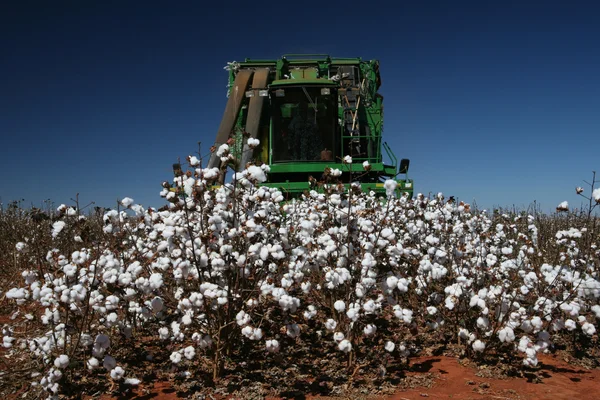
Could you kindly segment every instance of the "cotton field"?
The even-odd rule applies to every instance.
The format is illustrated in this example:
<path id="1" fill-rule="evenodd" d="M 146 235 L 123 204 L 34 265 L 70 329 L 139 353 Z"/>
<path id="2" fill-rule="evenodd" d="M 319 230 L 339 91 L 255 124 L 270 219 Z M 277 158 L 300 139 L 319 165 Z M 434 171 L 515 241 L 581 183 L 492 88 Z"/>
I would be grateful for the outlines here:
<path id="1" fill-rule="evenodd" d="M 49 398 L 56 398 L 84 376 L 123 386 L 139 385 L 144 370 L 130 361 L 135 343 L 154 344 L 166 351 L 170 371 L 183 379 L 207 370 L 214 381 L 237 365 L 244 366 L 247 356 L 280 360 L 304 346 L 326 348 L 328 356 L 351 369 L 371 359 L 404 359 L 418 354 L 424 343 L 440 341 L 458 346 L 465 356 L 477 361 L 501 355 L 524 368 L 535 368 L 540 354 L 554 351 L 558 341 L 576 346 L 595 346 L 600 312 L 598 227 L 594 219 L 550 232 L 541 232 L 538 219 L 528 213 L 491 215 L 439 195 L 429 198 L 419 194 L 412 199 L 394 196 L 393 182 L 386 183 L 388 197 L 383 199 L 362 191 L 356 183 L 347 191 L 332 173 L 322 192 L 311 192 L 301 199 L 288 202 L 279 190 L 260 187 L 269 168 L 254 165 L 234 176 L 233 182 L 214 189 L 219 170 L 202 168 L 197 157 L 189 157 L 189 171 L 165 184 L 160 194 L 168 205 L 160 209 L 145 208 L 129 197 L 122 200 L 119 208 L 101 214 L 101 233 L 82 240 L 89 219 L 77 207 L 62 205 L 56 210 L 59 217 L 48 226 L 49 241 L 45 249 L 28 234 L 14 246 L 15 256 L 23 266 L 20 284 L 6 291 L 13 317 L 2 328 L 5 352 L 14 359 L 34 361 L 37 369 L 30 373 L 31 390 L 43 390 Z M 600 201 L 600 192 L 596 189 L 589 200 L 592 208 Z M 560 212 L 568 212 L 568 203 L 559 204 Z"/>

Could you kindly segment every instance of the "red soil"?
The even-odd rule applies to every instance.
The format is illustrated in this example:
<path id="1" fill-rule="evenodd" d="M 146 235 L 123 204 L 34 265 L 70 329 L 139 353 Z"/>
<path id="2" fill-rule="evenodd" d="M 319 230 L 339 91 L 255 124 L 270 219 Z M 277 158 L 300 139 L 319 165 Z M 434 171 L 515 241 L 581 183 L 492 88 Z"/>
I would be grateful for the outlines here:
<path id="1" fill-rule="evenodd" d="M 555 357 L 547 356 L 540 357 L 540 368 L 535 375 L 520 377 L 495 377 L 488 371 L 462 365 L 455 358 L 441 356 L 439 357 L 424 357 L 411 359 L 412 372 L 406 372 L 407 379 L 413 378 L 417 381 L 426 375 L 432 376 L 431 387 L 417 387 L 409 389 L 398 389 L 395 394 L 386 396 L 376 395 L 355 395 L 346 398 L 363 398 L 383 400 L 432 399 L 486 399 L 537 400 L 550 399 L 554 400 L 591 399 L 600 399 L 600 369 L 588 370 L 581 367 L 571 365 Z M 157 382 L 151 387 L 141 387 L 136 390 L 137 395 L 122 397 L 101 396 L 101 400 L 113 400 L 125 398 L 137 399 L 170 400 L 181 399 L 167 382 Z M 332 397 L 320 397 L 306 396 L 311 399 L 332 399 Z M 274 400 L 279 398 L 269 398 Z"/>

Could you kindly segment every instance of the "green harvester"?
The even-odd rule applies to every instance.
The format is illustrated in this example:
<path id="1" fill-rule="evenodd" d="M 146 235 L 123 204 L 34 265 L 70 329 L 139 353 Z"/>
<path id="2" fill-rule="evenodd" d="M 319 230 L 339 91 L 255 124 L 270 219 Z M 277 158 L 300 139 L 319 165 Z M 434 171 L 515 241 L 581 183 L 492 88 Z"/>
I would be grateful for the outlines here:
<path id="1" fill-rule="evenodd" d="M 271 169 L 263 186 L 276 187 L 289 197 L 295 197 L 315 187 L 314 182 L 319 181 L 328 168 L 342 171 L 341 183 L 360 182 L 362 190 L 385 194 L 384 182 L 389 179 L 397 180 L 397 194 L 413 195 L 413 180 L 408 178 L 409 159 L 402 159 L 399 164 L 388 144 L 382 140 L 383 126 L 383 97 L 378 93 L 381 83 L 378 60 L 364 61 L 360 58 L 334 58 L 327 55 L 298 55 L 290 54 L 275 60 L 248 60 L 228 63 L 229 79 L 228 100 L 215 142 L 215 148 L 230 142 L 230 151 L 238 161 L 235 170 L 241 171 L 250 163 L 267 164 Z M 221 160 L 214 150 L 207 167 L 221 167 Z M 249 146 L 248 138 L 259 139 L 259 146 Z M 352 164 L 343 163 L 345 156 L 352 156 Z M 392 163 L 383 163 L 383 150 Z M 369 166 L 366 170 L 363 164 L 366 160 Z"/>

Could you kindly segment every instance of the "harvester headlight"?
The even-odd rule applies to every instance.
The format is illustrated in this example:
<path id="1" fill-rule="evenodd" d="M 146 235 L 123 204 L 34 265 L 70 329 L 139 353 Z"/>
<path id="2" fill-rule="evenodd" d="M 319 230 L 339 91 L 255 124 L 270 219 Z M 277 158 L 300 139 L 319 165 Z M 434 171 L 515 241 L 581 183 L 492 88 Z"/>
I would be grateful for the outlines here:
<path id="1" fill-rule="evenodd" d="M 412 188 L 412 182 L 406 182 L 405 185 L 406 188 Z"/>
<path id="2" fill-rule="evenodd" d="M 250 97 L 254 97 L 254 91 L 252 90 L 247 91 L 245 93 L 245 97 L 249 98 Z"/>
<path id="3" fill-rule="evenodd" d="M 268 97 L 269 93 L 268 94 L 268 90 L 259 90 L 259 96 L 262 97 Z"/>
<path id="4" fill-rule="evenodd" d="M 321 95 L 329 95 L 330 93 L 330 88 L 321 88 Z"/>

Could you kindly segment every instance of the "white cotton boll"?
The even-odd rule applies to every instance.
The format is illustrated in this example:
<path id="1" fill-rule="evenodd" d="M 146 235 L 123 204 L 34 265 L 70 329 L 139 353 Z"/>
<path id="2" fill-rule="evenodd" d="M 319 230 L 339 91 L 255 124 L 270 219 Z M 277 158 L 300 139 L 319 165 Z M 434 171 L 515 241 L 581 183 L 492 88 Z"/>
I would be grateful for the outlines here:
<path id="1" fill-rule="evenodd" d="M 161 340 L 165 340 L 169 338 L 169 329 L 166 327 L 162 327 L 158 329 L 159 337 Z"/>
<path id="2" fill-rule="evenodd" d="M 594 325 L 588 322 L 586 322 L 582 325 L 582 329 L 585 334 L 589 336 L 592 336 L 596 333 L 596 329 Z"/>
<path id="3" fill-rule="evenodd" d="M 91 358 L 87 360 L 87 367 L 90 371 L 99 367 L 99 361 L 97 358 L 93 357 L 91 357 Z"/>
<path id="4" fill-rule="evenodd" d="M 354 322 L 357 320 L 360 314 L 359 313 L 359 309 L 354 307 L 349 309 L 348 310 L 346 313 L 347 317 Z"/>
<path id="5" fill-rule="evenodd" d="M 539 316 L 536 316 L 531 319 L 531 323 L 534 328 L 534 332 L 536 332 L 542 329 L 543 323 L 543 322 Z"/>
<path id="6" fill-rule="evenodd" d="M 384 186 L 386 190 L 386 193 L 388 197 L 392 197 L 393 196 L 398 184 L 398 182 L 394 180 L 390 179 L 389 179 L 385 181 Z"/>
<path id="7" fill-rule="evenodd" d="M 396 347 L 394 343 L 390 341 L 387 341 L 385 345 L 385 350 L 390 353 L 394 351 L 395 347 Z"/>
<path id="8" fill-rule="evenodd" d="M 184 349 L 184 357 L 189 360 L 191 360 L 194 358 L 195 354 L 195 349 L 193 346 L 189 346 Z"/>
<path id="9" fill-rule="evenodd" d="M 174 352 L 170 355 L 170 359 L 173 364 L 177 364 L 181 362 L 182 358 L 182 356 L 180 352 Z"/>
<path id="10" fill-rule="evenodd" d="M 16 247 L 17 251 L 22 252 L 27 246 L 27 244 L 23 242 L 18 242 L 16 245 Z"/>
<path id="11" fill-rule="evenodd" d="M 343 312 L 345 309 L 345 305 L 344 301 L 341 300 L 337 300 L 334 304 L 334 308 L 339 312 Z"/>
<path id="12" fill-rule="evenodd" d="M 364 169 L 367 170 L 370 168 L 370 165 L 368 161 L 364 161 L 363 164 L 362 163 Z"/>
<path id="13" fill-rule="evenodd" d="M 473 342 L 472 347 L 474 351 L 481 352 L 485 349 L 485 343 L 480 340 L 475 340 L 477 341 Z"/>
<path id="14" fill-rule="evenodd" d="M 124 384 L 128 385 L 135 386 L 139 385 L 141 381 L 139 380 L 141 379 L 133 378 L 127 378 L 124 380 Z"/>
<path id="15" fill-rule="evenodd" d="M 316 306 L 310 305 L 308 306 L 308 310 L 303 313 L 304 317 L 309 320 L 316 316 L 317 315 L 317 311 L 315 307 Z"/>
<path id="16" fill-rule="evenodd" d="M 386 280 L 386 286 L 389 288 L 387 289 L 393 290 L 398 284 L 398 278 L 395 276 L 389 276 Z"/>
<path id="17" fill-rule="evenodd" d="M 346 353 L 350 352 L 352 349 L 352 347 L 351 342 L 345 339 L 338 343 L 338 349 L 343 352 Z"/>
<path id="18" fill-rule="evenodd" d="M 255 148 L 260 144 L 260 140 L 255 138 L 248 138 L 247 143 L 250 148 Z"/>
<path id="19" fill-rule="evenodd" d="M 185 314 L 182 318 L 181 320 L 182 324 L 187 326 L 192 324 L 192 318 L 190 314 Z"/>
<path id="20" fill-rule="evenodd" d="M 337 326 L 337 322 L 336 321 L 332 319 L 328 319 L 325 323 L 325 327 L 330 331 L 334 331 Z"/>
<path id="21" fill-rule="evenodd" d="M 600 188 L 596 188 L 592 193 L 592 197 L 595 201 L 596 203 L 600 203 Z"/>
<path id="22" fill-rule="evenodd" d="M 109 326 L 111 326 L 115 325 L 118 319 L 118 316 L 115 312 L 111 313 L 106 317 L 106 320 Z"/>
<path id="23" fill-rule="evenodd" d="M 107 354 L 104 358 L 103 362 L 103 366 L 106 370 L 110 371 L 116 367 L 116 360 L 112 357 L 108 355 Z"/>
<path id="24" fill-rule="evenodd" d="M 121 204 L 125 207 L 129 207 L 133 204 L 134 200 L 132 198 L 126 197 L 125 198 L 121 200 Z"/>
<path id="25" fill-rule="evenodd" d="M 490 325 L 489 320 L 487 317 L 479 317 L 477 320 L 477 327 L 483 330 L 487 330 L 488 329 Z"/>
<path id="26" fill-rule="evenodd" d="M 498 332 L 499 341 L 509 343 L 514 341 L 515 337 L 513 329 L 509 327 L 505 327 Z"/>
<path id="27" fill-rule="evenodd" d="M 334 340 L 338 342 L 342 341 L 344 338 L 344 334 L 341 332 L 335 332 L 333 336 Z"/>
<path id="28" fill-rule="evenodd" d="M 220 157 L 221 157 L 229 151 L 229 146 L 226 144 L 222 144 L 218 149 L 216 153 L 217 156 Z"/>
<path id="29" fill-rule="evenodd" d="M 363 308 L 367 314 L 370 314 L 376 312 L 374 311 L 380 307 L 380 305 L 378 304 L 374 302 L 376 301 L 370 300 L 369 300 L 363 304 Z"/>
<path id="30" fill-rule="evenodd" d="M 158 289 L 162 286 L 163 282 L 162 274 L 158 273 L 154 273 L 150 275 L 149 281 L 150 287 L 153 289 Z"/>
<path id="31" fill-rule="evenodd" d="M 344 157 L 343 162 L 346 164 L 352 164 L 352 157 L 348 155 Z"/>
<path id="32" fill-rule="evenodd" d="M 66 225 L 64 221 L 57 221 L 53 223 L 52 228 L 53 226 L 52 237 L 54 238 L 62 231 L 65 226 Z"/>
<path id="33" fill-rule="evenodd" d="M 427 309 L 428 314 L 431 315 L 435 315 L 438 311 L 436 307 L 432 306 L 428 306 Z"/>
<path id="34" fill-rule="evenodd" d="M 309 282 L 302 282 L 301 285 L 301 289 L 303 293 L 308 294 L 310 291 L 311 287 L 311 283 Z"/>
<path id="35" fill-rule="evenodd" d="M 125 373 L 125 372 L 123 368 L 119 366 L 116 366 L 110 373 L 110 375 L 113 380 L 121 380 L 123 377 Z"/>
<path id="36" fill-rule="evenodd" d="M 398 280 L 397 289 L 402 293 L 406 293 L 408 290 L 409 282 L 406 278 L 402 278 Z"/>
<path id="37" fill-rule="evenodd" d="M 69 366 L 69 358 L 68 356 L 63 354 L 64 355 L 61 355 L 55 359 L 54 364 L 57 368 L 63 369 Z"/>
<path id="38" fill-rule="evenodd" d="M 242 310 L 236 315 L 236 321 L 239 326 L 244 326 L 250 323 L 251 320 L 250 315 L 249 315 Z"/>
<path id="39" fill-rule="evenodd" d="M 248 168 L 248 173 L 250 174 L 251 178 L 255 180 L 260 183 L 265 182 L 267 178 L 266 179 L 265 171 L 261 168 L 253 165 Z"/>
<path id="40" fill-rule="evenodd" d="M 279 351 L 280 345 L 278 341 L 274 339 L 270 340 L 267 340 L 266 343 L 266 350 L 271 353 L 274 353 Z"/>
<path id="41" fill-rule="evenodd" d="M 189 158 L 189 162 L 190 166 L 195 167 L 199 165 L 200 161 L 197 157 L 193 156 L 192 156 L 190 157 Z"/>
<path id="42" fill-rule="evenodd" d="M 371 336 L 375 334 L 377 329 L 375 325 L 371 324 L 369 324 L 364 327 L 363 331 L 366 336 Z"/>

